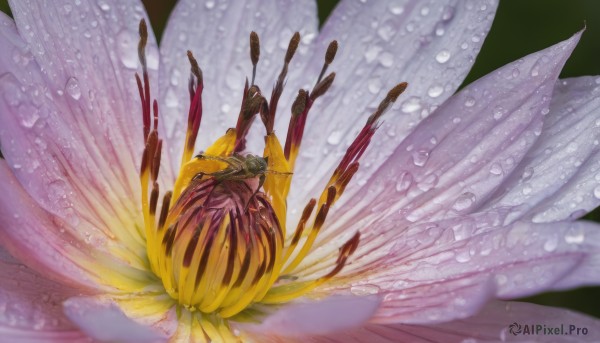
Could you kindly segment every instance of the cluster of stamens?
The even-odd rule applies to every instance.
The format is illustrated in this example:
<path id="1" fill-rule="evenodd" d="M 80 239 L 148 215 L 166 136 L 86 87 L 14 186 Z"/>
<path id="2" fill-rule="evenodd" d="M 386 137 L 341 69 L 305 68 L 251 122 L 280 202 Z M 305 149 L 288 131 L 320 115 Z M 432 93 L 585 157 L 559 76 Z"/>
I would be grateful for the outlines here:
<path id="1" fill-rule="evenodd" d="M 275 304 L 286 302 L 303 295 L 330 279 L 342 270 L 360 243 L 360 233 L 356 234 L 339 248 L 338 256 L 331 270 L 316 279 L 297 281 L 293 275 L 311 250 L 332 206 L 342 194 L 359 167 L 359 161 L 379 125 L 379 119 L 408 85 L 402 82 L 392 89 L 370 117 L 334 172 L 319 198 L 308 202 L 293 233 L 286 234 L 286 200 L 309 112 L 315 101 L 328 91 L 335 78 L 335 73 L 325 75 L 336 54 L 338 46 L 336 41 L 331 42 L 326 52 L 324 65 L 312 91 L 300 90 L 293 104 L 285 144 L 281 145 L 274 132 L 277 105 L 284 88 L 289 65 L 300 43 L 300 33 L 294 33 L 284 57 L 284 63 L 268 102 L 255 82 L 260 53 L 260 41 L 255 31 L 250 34 L 250 56 L 253 67 L 251 82 L 246 81 L 237 123 L 203 153 L 192 156 L 202 117 L 202 92 L 204 87 L 202 72 L 192 53 L 187 51 L 191 67 L 189 87 L 190 105 L 185 143 L 180 170 L 172 191 L 164 193 L 158 222 L 156 218 L 159 198 L 158 177 L 162 146 L 158 133 L 158 106 L 155 100 L 152 106 L 153 124 L 151 120 L 150 90 L 145 58 L 147 35 L 146 23 L 142 20 L 140 27 L 139 59 L 143 69 L 142 79 L 136 75 L 142 107 L 145 148 L 140 173 L 146 242 L 150 268 L 161 280 L 168 294 L 190 310 L 206 314 L 217 314 L 219 318 L 229 318 L 241 312 L 254 303 Z M 247 132 L 258 114 L 266 130 L 263 157 L 244 154 Z"/>

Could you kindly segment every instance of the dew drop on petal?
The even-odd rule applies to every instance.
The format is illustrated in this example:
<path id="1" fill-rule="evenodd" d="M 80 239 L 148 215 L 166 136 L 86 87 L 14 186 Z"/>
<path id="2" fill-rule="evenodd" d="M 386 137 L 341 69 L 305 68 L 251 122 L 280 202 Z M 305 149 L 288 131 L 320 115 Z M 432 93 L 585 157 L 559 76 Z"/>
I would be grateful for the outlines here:
<path id="1" fill-rule="evenodd" d="M 214 8 L 215 4 L 215 1 L 213 0 L 208 0 L 207 2 L 206 0 L 205 6 L 207 9 L 211 9 Z"/>
<path id="2" fill-rule="evenodd" d="M 427 93 L 431 98 L 435 98 L 439 96 L 443 93 L 444 89 L 442 86 L 438 85 L 433 85 L 428 89 Z"/>
<path id="3" fill-rule="evenodd" d="M 548 239 L 544 244 L 543 249 L 549 252 L 555 251 L 554 250 L 557 248 L 558 244 L 558 238 L 554 235 Z"/>
<path id="4" fill-rule="evenodd" d="M 416 166 L 420 167 L 424 166 L 427 161 L 429 157 L 429 152 L 425 150 L 420 150 L 418 151 L 417 151 L 412 154 L 413 164 Z"/>
<path id="5" fill-rule="evenodd" d="M 65 92 L 75 100 L 79 100 L 81 97 L 81 88 L 80 88 L 78 79 L 74 77 L 70 77 L 67 81 L 65 88 Z"/>
<path id="6" fill-rule="evenodd" d="M 490 168 L 490 173 L 493 175 L 501 175 L 503 174 L 503 170 L 501 165 L 498 163 L 494 163 Z"/>
<path id="7" fill-rule="evenodd" d="M 464 105 L 467 107 L 471 107 L 475 105 L 475 99 L 472 97 L 467 97 L 467 99 L 465 101 Z"/>
<path id="8" fill-rule="evenodd" d="M 593 192 L 594 196 L 596 199 L 600 199 L 600 186 L 598 186 L 594 188 Z"/>
<path id="9" fill-rule="evenodd" d="M 475 194 L 474 194 L 470 192 L 465 192 L 458 197 L 452 206 L 453 209 L 458 212 L 462 212 L 467 210 L 472 207 L 475 202 L 476 198 Z"/>
<path id="10" fill-rule="evenodd" d="M 104 11 L 105 11 L 105 12 L 110 10 L 110 5 L 104 1 L 100 1 L 98 4 L 100 8 Z"/>
<path id="11" fill-rule="evenodd" d="M 130 30 L 126 29 L 118 33 L 116 38 L 117 42 L 117 48 L 120 59 L 123 65 L 128 68 L 132 69 L 136 69 L 138 65 L 137 42 L 137 35 Z"/>
<path id="12" fill-rule="evenodd" d="M 571 244 L 579 244 L 583 243 L 585 239 L 585 235 L 583 231 L 581 230 L 576 230 L 572 228 L 568 230 L 564 237 L 566 243 Z"/>
<path id="13" fill-rule="evenodd" d="M 438 63 L 445 63 L 450 59 L 451 55 L 451 53 L 447 50 L 441 50 L 436 56 L 435 58 Z"/>
<path id="14" fill-rule="evenodd" d="M 396 182 L 396 191 L 401 192 L 405 192 L 409 189 L 413 182 L 413 177 L 411 173 L 405 171 L 401 173 Z"/>
<path id="15" fill-rule="evenodd" d="M 394 1 L 390 3 L 389 7 L 388 7 L 391 13 L 395 15 L 399 15 L 403 13 L 404 11 L 404 7 L 400 4 L 396 2 L 398 1 Z"/>
<path id="16" fill-rule="evenodd" d="M 335 130 L 331 132 L 327 139 L 327 143 L 331 144 L 332 145 L 336 145 L 340 143 L 343 135 L 341 131 L 337 130 Z"/>
<path id="17" fill-rule="evenodd" d="M 422 106 L 421 101 L 419 97 L 414 97 L 414 96 L 409 98 L 402 103 L 401 108 L 402 112 L 407 113 L 411 113 L 420 110 Z"/>

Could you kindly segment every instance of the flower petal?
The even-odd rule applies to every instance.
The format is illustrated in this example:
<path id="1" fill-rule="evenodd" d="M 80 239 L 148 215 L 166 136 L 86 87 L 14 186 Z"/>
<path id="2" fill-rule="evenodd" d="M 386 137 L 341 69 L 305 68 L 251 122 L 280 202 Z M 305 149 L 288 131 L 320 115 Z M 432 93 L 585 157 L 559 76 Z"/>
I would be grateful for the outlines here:
<path id="1" fill-rule="evenodd" d="M 343 232 L 378 228 L 363 225 L 382 217 L 390 216 L 407 225 L 423 219 L 434 220 L 473 212 L 498 188 L 506 176 L 512 172 L 539 136 L 544 110 L 548 105 L 553 86 L 564 63 L 579 40 L 579 33 L 570 39 L 505 66 L 468 86 L 448 101 L 433 114 L 422 122 L 402 143 L 379 170 L 366 182 L 358 196 L 349 199 L 342 197 L 337 215 L 331 218 L 332 225 L 327 228 L 327 234 L 322 236 L 323 243 Z"/>
<path id="2" fill-rule="evenodd" d="M 80 291 L 49 280 L 25 266 L 8 254 L 4 249 L 0 247 L 0 309 L 0 336 L 5 341 L 28 342 L 38 341 L 51 342 L 68 342 L 83 341 L 86 336 L 77 330 L 71 322 L 64 316 L 60 305 L 63 300 L 80 292 Z"/>
<path id="3" fill-rule="evenodd" d="M 490 213 L 472 215 L 406 227 L 389 218 L 373 224 L 390 233 L 385 235 L 366 237 L 355 253 L 356 257 L 327 288 L 321 290 L 325 293 L 354 291 L 358 289 L 366 289 L 384 296 L 382 307 L 375 319 L 381 322 L 428 323 L 467 317 L 475 313 L 478 304 L 482 305 L 488 297 L 516 298 L 552 289 L 600 284 L 600 229 L 597 224 L 584 222 L 568 223 L 536 224 L 525 222 L 516 222 L 508 226 L 502 226 L 504 217 Z M 305 269 L 302 273 L 314 273 L 327 268 L 328 264 L 322 262 Z M 432 317 L 427 317 L 423 307 L 434 309 Z M 486 287 L 487 277 L 493 280 L 492 287 Z M 461 310 L 445 310 L 454 306 Z"/>
<path id="4" fill-rule="evenodd" d="M 127 288 L 140 288 L 140 284 L 147 284 L 149 276 L 144 272 L 125 264 L 115 256 L 108 255 L 99 247 L 104 246 L 110 251 L 118 251 L 119 244 L 114 242 L 103 242 L 85 239 L 86 232 L 80 232 L 58 217 L 42 209 L 25 191 L 8 167 L 6 161 L 0 159 L 0 194 L 8 195 L 0 198 L 0 243 L 12 254 L 20 260 L 43 275 L 66 284 L 89 289 L 103 289 L 106 281 L 110 287 Z"/>
<path id="5" fill-rule="evenodd" d="M 137 91 L 133 75 L 135 70 L 128 69 L 118 55 L 124 48 L 116 31 L 127 32 L 123 25 L 135 26 L 143 14 L 143 9 L 135 6 L 136 1 L 97 4 L 84 1 L 75 5 L 67 3 L 46 8 L 42 3 L 15 1 L 12 6 L 20 36 L 11 19 L 1 14 L 0 44 L 11 53 L 0 55 L 0 86 L 4 95 L 0 100 L 0 140 L 5 158 L 24 187 L 43 208 L 60 217 L 71 225 L 104 238 L 116 236 L 131 247 L 129 259 L 133 265 L 144 249 L 138 233 L 132 230 L 139 221 L 139 181 L 136 165 L 142 150 L 141 123 L 140 115 L 132 115 L 138 112 Z M 135 40 L 126 47 L 136 57 Z M 130 38 L 135 39 L 134 30 Z"/>
<path id="6" fill-rule="evenodd" d="M 325 181 L 345 151 L 388 90 L 402 81 L 408 82 L 409 86 L 398 102 L 388 114 L 373 143 L 360 160 L 364 162 L 354 179 L 361 180 L 376 171 L 398 145 L 418 123 L 454 93 L 469 71 L 491 25 L 497 4 L 494 0 L 475 3 L 456 1 L 410 1 L 376 2 L 342 1 L 334 11 L 324 26 L 316 44 L 317 51 L 303 75 L 317 77 L 323 62 L 323 55 L 329 41 L 336 39 L 341 43 L 335 60 L 329 69 L 337 72 L 335 83 L 326 95 L 316 101 L 306 125 L 305 142 L 301 150 L 292 188 L 289 203 L 300 210 L 309 196 L 319 194 Z M 351 182 L 345 192 L 352 195 L 361 188 Z M 283 132 L 284 120 L 278 132 Z M 309 79 L 304 82 L 315 82 Z"/>
<path id="7" fill-rule="evenodd" d="M 291 336 L 297 336 L 315 334 L 324 334 L 340 331 L 361 325 L 371 318 L 379 306 L 381 300 L 376 296 L 334 296 L 321 300 L 308 302 L 287 304 L 277 310 L 270 316 L 262 320 L 261 324 L 253 325 L 240 325 L 241 330 L 272 335 Z"/>
<path id="8" fill-rule="evenodd" d="M 538 142 L 527 154 L 523 162 L 504 183 L 496 194 L 484 207 L 489 208 L 511 206 L 513 210 L 509 220 L 529 219 L 535 222 L 550 222 L 576 219 L 600 205 L 600 162 L 599 155 L 600 147 L 597 129 L 600 124 L 600 90 L 597 77 L 581 77 L 558 81 L 555 87 L 549 113 L 544 119 L 544 127 Z"/>
<path id="9" fill-rule="evenodd" d="M 402 325 L 403 324 L 387 325 L 368 324 L 360 328 L 330 335 L 303 337 L 297 340 L 292 340 L 274 337 L 259 337 L 261 342 L 312 342 L 349 343 L 372 342 L 385 343 L 408 342 L 505 342 L 522 342 L 526 341 L 545 342 L 591 342 L 600 340 L 600 320 L 568 310 L 517 302 L 504 302 L 496 301 L 489 303 L 476 315 L 466 319 L 430 326 Z M 524 325 L 542 325 L 541 331 L 528 334 L 523 333 Z M 562 335 L 544 333 L 543 326 L 550 328 L 560 328 Z M 510 330 L 512 323 L 516 323 L 514 334 Z M 581 331 L 585 328 L 586 335 Z M 516 332 L 520 326 L 520 333 Z M 577 326 L 580 330 L 577 334 Z"/>
<path id="10" fill-rule="evenodd" d="M 66 300 L 63 305 L 65 313 L 71 320 L 79 326 L 81 330 L 98 341 L 107 342 L 122 342 L 126 343 L 149 342 L 165 342 L 172 332 L 164 332 L 152 327 L 146 323 L 138 323 L 137 321 L 125 314 L 123 310 L 115 303 L 107 299 L 96 297 L 76 297 Z M 176 321 L 172 313 L 166 314 L 163 312 L 156 315 L 163 316 L 160 320 L 167 322 L 173 330 L 175 327 Z"/>
<path id="11" fill-rule="evenodd" d="M 283 65 L 283 58 L 290 39 L 295 31 L 299 31 L 302 37 L 301 44 L 289 69 L 289 80 L 302 72 L 298 62 L 306 53 L 308 44 L 315 37 L 318 25 L 315 1 L 280 0 L 260 1 L 255 0 L 237 1 L 229 4 L 211 1 L 201 4 L 193 0 L 183 0 L 178 2 L 171 16 L 161 42 L 160 91 L 161 103 L 166 114 L 168 137 L 173 148 L 170 153 L 174 156 L 175 169 L 178 169 L 187 125 L 189 63 L 185 51 L 192 50 L 202 69 L 204 81 L 203 102 L 203 117 L 197 144 L 200 150 L 204 150 L 230 127 L 235 125 L 242 97 L 245 77 L 252 74 L 252 65 L 248 55 L 249 47 L 248 38 L 251 31 L 256 31 L 260 36 L 262 53 L 257 72 L 257 82 L 265 92 L 269 91 Z M 287 91 L 284 97 L 290 97 Z"/>

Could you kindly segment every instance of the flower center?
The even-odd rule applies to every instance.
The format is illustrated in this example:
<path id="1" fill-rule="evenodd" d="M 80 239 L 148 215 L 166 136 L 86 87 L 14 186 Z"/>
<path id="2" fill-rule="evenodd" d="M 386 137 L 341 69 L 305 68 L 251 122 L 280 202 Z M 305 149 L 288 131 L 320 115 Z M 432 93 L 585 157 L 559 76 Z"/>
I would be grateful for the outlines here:
<path id="1" fill-rule="evenodd" d="M 303 295 L 332 278 L 342 270 L 359 244 L 360 236 L 358 232 L 341 246 L 326 272 L 311 278 L 296 276 L 303 260 L 310 252 L 330 210 L 359 168 L 358 160 L 365 150 L 379 125 L 379 119 L 408 85 L 402 82 L 391 90 L 370 117 L 334 172 L 321 195 L 308 202 L 294 231 L 286 234 L 287 205 L 286 201 L 308 114 L 314 102 L 328 90 L 334 81 L 335 74 L 324 75 L 335 57 L 338 46 L 335 40 L 328 46 L 322 70 L 312 91 L 300 90 L 291 108 L 291 117 L 285 143 L 282 147 L 273 130 L 278 101 L 283 91 L 289 64 L 300 42 L 300 34 L 294 33 L 285 55 L 284 64 L 268 102 L 254 82 L 260 54 L 259 36 L 253 31 L 250 36 L 250 55 L 253 67 L 251 83 L 246 82 L 237 123 L 202 153 L 192 156 L 202 116 L 202 92 L 204 87 L 202 72 L 192 53 L 188 51 L 191 73 L 189 86 L 190 104 L 186 137 L 180 170 L 171 192 L 165 192 L 157 221 L 159 194 L 158 178 L 162 148 L 158 133 L 158 105 L 155 100 L 151 106 L 149 82 L 145 59 L 147 36 L 146 24 L 142 19 L 140 26 L 139 58 L 143 69 L 143 78 L 136 75 L 142 107 L 144 140 L 145 144 L 140 173 L 145 230 L 141 233 L 145 237 L 150 268 L 161 280 L 167 293 L 190 311 L 222 319 L 234 316 L 256 303 L 275 304 L 287 302 Z M 258 114 L 266 130 L 263 157 L 244 153 L 247 133 Z"/>

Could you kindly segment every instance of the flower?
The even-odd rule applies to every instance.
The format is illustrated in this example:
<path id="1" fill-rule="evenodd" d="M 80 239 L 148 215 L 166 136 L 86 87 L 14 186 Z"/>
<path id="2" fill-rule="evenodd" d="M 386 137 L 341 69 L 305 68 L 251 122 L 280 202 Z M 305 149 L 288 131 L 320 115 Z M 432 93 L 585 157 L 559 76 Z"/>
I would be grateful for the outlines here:
<path id="1" fill-rule="evenodd" d="M 528 325 L 533 318 L 550 327 L 572 322 L 589 330 L 585 339 L 598 339 L 598 321 L 568 311 L 494 300 L 515 298 L 542 291 L 598 283 L 598 227 L 574 220 L 598 205 L 596 121 L 600 115 L 597 83 L 589 77 L 557 81 L 558 74 L 580 35 L 508 65 L 452 95 L 467 72 L 496 11 L 494 2 L 433 4 L 414 1 L 403 6 L 342 1 L 316 39 L 315 4 L 275 1 L 261 3 L 256 12 L 248 5 L 181 0 L 172 16 L 159 52 L 151 32 L 144 33 L 138 49 L 137 24 L 145 15 L 138 1 L 75 1 L 48 8 L 31 1 L 11 2 L 16 22 L 2 15 L 0 67 L 0 141 L 6 160 L 0 163 L 0 197 L 1 289 L 3 309 L 0 320 L 2 336 L 13 340 L 84 341 L 89 337 L 102 341 L 184 341 L 324 339 L 366 341 L 460 340 L 469 337 L 492 341 L 509 337 L 509 324 Z M 274 122 L 253 80 L 265 88 L 276 76 L 294 30 L 300 34 L 296 56 L 289 64 L 286 90 L 297 86 L 311 91 L 325 59 L 337 70 L 335 84 L 312 105 L 296 161 L 268 134 L 265 158 L 218 153 L 242 145 L 255 154 L 265 150 L 262 127 L 245 120 L 260 111 L 268 133 L 285 131 L 286 120 Z M 291 271 L 274 272 L 284 246 L 283 226 L 293 227 L 305 217 L 304 205 L 327 188 L 315 211 L 335 202 L 309 252 Z M 239 221 L 241 233 L 253 221 L 262 235 L 246 247 L 231 243 L 261 278 L 246 284 L 242 261 L 233 265 L 226 246 L 192 245 L 201 239 L 189 224 L 205 225 L 219 242 L 226 242 L 224 229 Z M 360 157 L 360 164 L 349 163 L 343 173 L 354 182 L 327 189 L 328 177 L 347 151 Z M 187 287 L 190 264 L 202 261 L 205 252 L 209 259 L 203 272 L 213 275 Z M 234 275 L 243 281 L 234 297 L 231 278 L 224 293 L 212 283 Z M 157 199 L 171 188 L 173 202 L 163 217 Z M 283 93 L 278 106 L 281 116 L 291 107 L 293 92 Z M 309 95 L 301 93 L 291 111 L 304 114 Z M 326 276 L 324 282 L 297 297 L 292 291 Z M 234 138 L 225 130 L 235 122 L 235 108 L 244 103 Z M 404 87 L 392 88 L 401 79 L 411 84 L 395 106 L 390 105 Z M 359 133 L 365 123 L 379 128 L 373 137 Z M 263 41 L 251 35 L 251 60 L 247 59 L 248 32 L 259 32 Z M 203 113 L 197 145 L 192 149 L 200 108 Z M 256 70 L 246 91 L 242 81 L 254 65 Z M 277 307 L 262 299 L 284 295 Z M 340 41 L 338 54 L 330 52 L 332 38 Z M 211 217 L 186 212 L 195 209 L 212 211 Z M 166 230 L 155 229 L 156 217 L 164 219 Z M 139 89 L 133 77 L 141 59 Z M 361 149 L 348 148 L 358 134 Z M 190 106 L 191 125 L 186 126 L 184 114 Z M 236 301 L 254 291 L 248 302 Z M 172 245 L 169 250 L 158 246 L 162 241 Z M 247 131 L 247 142 L 237 138 Z M 190 62 L 193 77 L 187 82 Z M 384 86 L 395 90 L 385 95 Z"/>

